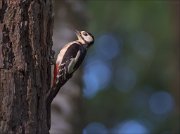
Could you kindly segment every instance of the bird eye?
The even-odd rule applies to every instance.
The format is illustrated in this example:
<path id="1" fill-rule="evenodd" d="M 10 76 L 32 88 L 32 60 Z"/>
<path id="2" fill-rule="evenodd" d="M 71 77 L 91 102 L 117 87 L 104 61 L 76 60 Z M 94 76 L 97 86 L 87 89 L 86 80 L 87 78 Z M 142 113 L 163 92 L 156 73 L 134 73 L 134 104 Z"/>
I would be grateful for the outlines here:
<path id="1" fill-rule="evenodd" d="M 85 32 L 82 34 L 85 36 L 89 35 Z"/>

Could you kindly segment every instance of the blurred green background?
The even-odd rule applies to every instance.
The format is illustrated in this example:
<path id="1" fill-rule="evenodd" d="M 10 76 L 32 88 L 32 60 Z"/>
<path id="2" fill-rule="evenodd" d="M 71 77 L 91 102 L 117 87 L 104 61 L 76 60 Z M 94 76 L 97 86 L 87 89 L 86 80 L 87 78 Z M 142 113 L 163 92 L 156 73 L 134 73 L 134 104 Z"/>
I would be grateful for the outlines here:
<path id="1" fill-rule="evenodd" d="M 85 60 L 82 68 L 83 72 L 82 80 L 83 82 L 83 109 L 84 114 L 83 129 L 83 134 L 161 134 L 176 134 L 180 133 L 179 122 L 180 122 L 179 109 L 179 70 L 178 66 L 179 58 L 179 33 L 180 15 L 179 11 L 180 5 L 180 1 L 161 1 L 149 0 L 145 1 L 137 0 L 128 1 L 108 0 L 89 0 L 84 2 L 83 9 L 85 16 L 88 16 L 84 24 L 81 28 L 87 27 L 87 30 L 95 35 L 95 44 L 90 50 Z"/>

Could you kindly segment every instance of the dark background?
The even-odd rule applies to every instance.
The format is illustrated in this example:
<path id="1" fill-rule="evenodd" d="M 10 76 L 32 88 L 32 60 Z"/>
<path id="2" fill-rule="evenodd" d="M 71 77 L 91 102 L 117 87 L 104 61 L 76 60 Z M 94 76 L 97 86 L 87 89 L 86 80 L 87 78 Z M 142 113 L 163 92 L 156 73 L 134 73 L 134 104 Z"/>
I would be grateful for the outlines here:
<path id="1" fill-rule="evenodd" d="M 73 28 L 80 30 L 86 30 L 95 35 L 95 45 L 90 49 L 81 69 L 82 83 L 81 87 L 83 98 L 83 134 L 152 134 L 156 133 L 171 134 L 180 133 L 179 124 L 180 119 L 179 114 L 179 70 L 178 66 L 179 60 L 179 34 L 180 14 L 179 10 L 180 6 L 180 1 L 157 1 L 151 0 L 145 1 L 137 0 L 133 0 L 129 2 L 114 0 L 95 0 L 83 1 L 79 0 L 62 2 L 57 0 L 55 3 L 55 18 L 54 47 L 57 51 L 60 47 L 59 42 L 62 46 L 67 42 L 74 38 Z M 67 12 L 66 8 L 72 8 L 71 12 Z M 58 12 L 62 16 L 58 20 Z M 71 32 L 71 37 L 67 37 L 67 33 L 69 36 Z"/>

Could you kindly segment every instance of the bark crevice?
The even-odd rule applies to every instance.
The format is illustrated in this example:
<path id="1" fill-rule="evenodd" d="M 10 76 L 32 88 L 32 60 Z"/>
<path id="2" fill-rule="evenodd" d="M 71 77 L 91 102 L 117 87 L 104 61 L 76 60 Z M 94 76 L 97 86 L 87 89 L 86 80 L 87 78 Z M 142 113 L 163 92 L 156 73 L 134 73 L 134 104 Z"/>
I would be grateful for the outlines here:
<path id="1" fill-rule="evenodd" d="M 48 59 L 52 45 L 52 35 L 51 24 L 47 25 L 47 24 L 52 22 L 52 0 L 42 1 L 36 0 L 16 1 L 12 1 L 0 0 L 0 7 L 2 7 L 0 10 L 0 31 L 2 35 L 1 45 L 2 55 L 0 58 L 3 62 L 3 69 L 0 69 L 0 132 L 1 134 L 12 133 L 12 134 L 19 133 L 39 134 L 40 133 L 45 134 L 49 133 L 50 118 L 46 118 L 48 114 L 46 110 L 46 93 L 50 88 L 50 78 L 51 68 L 50 63 Z"/>

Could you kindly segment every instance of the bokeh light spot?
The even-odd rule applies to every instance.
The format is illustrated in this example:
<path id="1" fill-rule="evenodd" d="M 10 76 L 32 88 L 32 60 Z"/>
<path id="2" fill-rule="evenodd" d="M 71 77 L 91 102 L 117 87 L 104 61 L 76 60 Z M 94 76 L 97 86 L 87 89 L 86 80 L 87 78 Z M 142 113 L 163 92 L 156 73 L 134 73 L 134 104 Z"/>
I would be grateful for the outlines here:
<path id="1" fill-rule="evenodd" d="M 97 44 L 93 45 L 97 48 L 95 48 L 97 55 L 98 56 L 102 58 L 100 59 L 106 60 L 110 60 L 117 56 L 120 51 L 120 49 L 122 45 L 123 44 L 119 42 L 114 36 L 109 34 L 105 34 L 105 35 L 100 36 L 95 43 Z"/>
<path id="2" fill-rule="evenodd" d="M 166 114 L 173 110 L 174 105 L 174 101 L 172 97 L 169 93 L 162 91 L 160 92 L 159 92 L 152 94 L 151 98 L 150 96 L 149 104 L 151 111 L 156 114 Z"/>
<path id="3" fill-rule="evenodd" d="M 128 120 L 130 121 L 126 121 L 121 123 L 114 129 L 113 130 L 113 134 L 148 134 L 148 130 L 145 125 L 137 121 L 133 120 Z"/>
<path id="4" fill-rule="evenodd" d="M 95 122 L 88 124 L 85 128 L 84 127 L 83 134 L 108 134 L 108 130 L 107 129 L 103 124 Z"/>
<path id="5" fill-rule="evenodd" d="M 111 70 L 109 66 L 105 63 L 101 61 L 97 60 L 94 60 L 90 63 L 86 64 L 88 65 L 85 65 L 84 71 L 87 73 L 84 73 L 83 80 L 85 85 L 85 89 L 83 90 L 84 92 L 84 96 L 88 98 L 91 98 L 96 95 L 96 93 L 100 90 L 104 88 L 109 84 L 111 76 Z"/>

